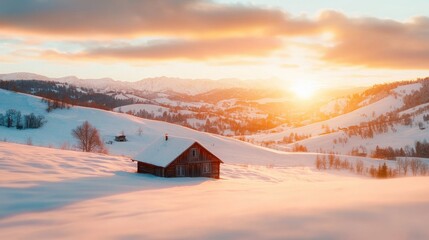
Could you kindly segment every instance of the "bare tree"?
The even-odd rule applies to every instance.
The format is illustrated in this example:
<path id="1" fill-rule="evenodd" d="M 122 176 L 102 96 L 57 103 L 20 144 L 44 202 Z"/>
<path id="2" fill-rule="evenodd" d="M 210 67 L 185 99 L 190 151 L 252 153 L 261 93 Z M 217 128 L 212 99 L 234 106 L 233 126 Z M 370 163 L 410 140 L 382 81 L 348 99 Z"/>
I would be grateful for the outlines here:
<path id="1" fill-rule="evenodd" d="M 139 127 L 137 131 L 138 136 L 142 136 L 143 132 L 143 128 L 141 127 Z"/>
<path id="2" fill-rule="evenodd" d="M 316 166 L 317 169 L 322 169 L 322 160 L 319 154 L 316 156 L 316 162 L 315 160 Z"/>
<path id="3" fill-rule="evenodd" d="M 412 159 L 410 162 L 410 166 L 413 176 L 416 176 L 417 175 L 419 171 L 421 166 L 424 163 L 421 160 L 417 159 Z"/>
<path id="4" fill-rule="evenodd" d="M 33 146 L 33 142 L 31 137 L 28 137 L 26 143 L 26 144 L 31 146 L 32 144 Z"/>
<path id="5" fill-rule="evenodd" d="M 364 162 L 361 160 L 357 160 L 356 163 L 356 172 L 359 174 L 363 174 L 364 170 Z"/>
<path id="6" fill-rule="evenodd" d="M 405 176 L 406 176 L 409 168 L 410 162 L 408 159 L 401 159 L 397 160 L 397 165 L 399 174 L 401 173 L 401 169 L 404 175 Z"/>
<path id="7" fill-rule="evenodd" d="M 72 135 L 77 139 L 78 143 L 78 148 L 85 152 L 99 152 L 106 153 L 107 151 L 99 135 L 99 131 L 87 121 L 86 120 L 83 124 L 72 130 Z"/>
<path id="8" fill-rule="evenodd" d="M 428 174 L 429 170 L 429 166 L 425 163 L 423 163 L 420 168 L 420 175 L 425 176 Z"/>

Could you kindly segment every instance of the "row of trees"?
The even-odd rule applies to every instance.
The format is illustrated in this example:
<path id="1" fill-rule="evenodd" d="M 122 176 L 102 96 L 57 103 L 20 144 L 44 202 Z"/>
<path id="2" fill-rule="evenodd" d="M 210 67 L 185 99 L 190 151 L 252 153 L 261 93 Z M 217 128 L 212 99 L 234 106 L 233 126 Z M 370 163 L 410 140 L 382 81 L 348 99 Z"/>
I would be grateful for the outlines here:
<path id="1" fill-rule="evenodd" d="M 348 160 L 342 160 L 336 155 L 332 153 L 331 153 L 326 156 L 327 155 L 317 155 L 315 164 L 317 169 L 349 169 L 353 166 L 352 165 Z"/>
<path id="2" fill-rule="evenodd" d="M 0 113 L 0 126 L 4 126 L 10 128 L 22 129 L 33 128 L 39 128 L 43 126 L 47 121 L 46 121 L 44 116 L 43 115 L 39 115 L 37 116 L 33 113 L 23 115 L 20 111 L 13 109 L 8 109 L 4 114 Z"/>
<path id="3" fill-rule="evenodd" d="M 306 146 L 298 144 L 294 144 L 292 150 L 294 152 L 308 152 L 308 150 Z"/>
<path id="4" fill-rule="evenodd" d="M 378 178 L 392 178 L 397 176 L 397 172 L 396 169 L 395 169 L 388 167 L 386 163 L 382 163 L 384 164 L 379 164 L 379 166 L 378 167 L 374 167 L 372 164 L 371 166 L 368 170 L 368 172 L 371 177 Z"/>
<path id="5" fill-rule="evenodd" d="M 403 109 L 407 109 L 429 102 L 429 78 L 424 78 L 426 79 L 420 79 L 419 81 L 422 85 L 422 87 L 417 91 L 412 92 L 412 93 L 405 96 L 404 95 L 403 101 L 404 99 L 404 104 Z"/>
<path id="6" fill-rule="evenodd" d="M 75 105 L 109 110 L 121 106 L 136 103 L 136 101 L 132 99 L 116 99 L 115 95 L 119 93 L 114 91 L 105 93 L 96 92 L 95 90 L 90 88 L 78 87 L 64 83 L 50 81 L 26 80 L 4 81 L 0 80 L 0 88 L 11 91 L 25 93 L 42 97 L 56 102 L 74 106 Z"/>
<path id="7" fill-rule="evenodd" d="M 315 162 L 316 168 L 320 170 L 333 169 L 339 170 L 344 169 L 361 175 L 365 175 L 370 176 L 376 178 L 390 178 L 398 176 L 407 176 L 410 170 L 413 176 L 419 176 L 417 175 L 425 176 L 429 174 L 429 165 L 425 163 L 419 159 L 400 159 L 396 161 L 396 168 L 389 167 L 385 162 L 376 167 L 372 165 L 367 168 L 362 160 L 356 160 L 354 163 L 347 160 L 348 159 L 341 160 L 339 157 L 332 153 L 326 155 L 317 155 Z"/>
<path id="8" fill-rule="evenodd" d="M 419 159 L 398 159 L 397 162 L 396 160 L 399 174 L 401 174 L 401 173 L 405 176 L 407 175 L 408 171 L 409 170 L 410 170 L 412 175 L 415 176 L 419 175 L 426 176 L 429 172 L 429 166 L 421 160 Z"/>
<path id="9" fill-rule="evenodd" d="M 42 102 L 46 103 L 47 105 L 46 111 L 49 112 L 50 112 L 56 109 L 68 109 L 72 106 L 71 105 L 65 102 L 55 99 L 42 98 Z"/>
<path id="10" fill-rule="evenodd" d="M 203 112 L 200 110 L 203 108 L 193 108 L 192 110 L 188 110 L 190 114 L 182 114 L 175 108 L 168 106 L 169 110 L 158 109 L 157 113 L 148 111 L 143 109 L 138 111 L 128 111 L 125 113 L 143 118 L 169 122 L 202 131 L 218 134 L 223 134 L 242 135 L 254 133 L 262 129 L 270 129 L 280 122 L 274 118 L 270 116 L 266 118 L 255 118 L 245 117 L 241 115 L 239 116 L 235 116 L 231 113 Z M 301 140 L 310 136 L 305 136 L 293 135 L 290 140 L 293 141 Z M 190 119 L 196 121 L 189 121 Z"/>
<path id="11" fill-rule="evenodd" d="M 311 137 L 313 135 L 309 134 L 302 134 L 302 135 L 295 133 L 290 133 L 289 136 L 284 136 L 282 142 L 285 143 L 291 143 L 306 139 Z"/>
<path id="12" fill-rule="evenodd" d="M 429 158 L 429 143 L 425 140 L 421 142 L 420 141 L 416 141 L 414 147 L 407 146 L 403 148 L 397 148 L 395 149 L 391 147 L 387 147 L 383 148 L 378 146 L 376 146 L 376 148 L 370 157 L 392 160 L 396 159 L 396 157 L 412 157 L 425 158 Z"/>

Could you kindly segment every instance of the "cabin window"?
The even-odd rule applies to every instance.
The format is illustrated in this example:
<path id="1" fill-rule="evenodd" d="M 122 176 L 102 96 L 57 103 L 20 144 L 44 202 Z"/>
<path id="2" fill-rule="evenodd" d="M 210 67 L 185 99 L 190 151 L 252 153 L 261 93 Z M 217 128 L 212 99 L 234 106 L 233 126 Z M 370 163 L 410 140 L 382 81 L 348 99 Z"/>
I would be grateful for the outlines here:
<path id="1" fill-rule="evenodd" d="M 185 176 L 185 166 L 181 165 L 177 165 L 176 168 L 176 176 Z"/>
<path id="2" fill-rule="evenodd" d="M 211 163 L 204 163 L 203 166 L 203 173 L 211 173 Z"/>
<path id="3" fill-rule="evenodd" d="M 191 151 L 191 157 L 193 158 L 197 158 L 198 156 L 198 149 L 196 148 L 192 148 Z"/>

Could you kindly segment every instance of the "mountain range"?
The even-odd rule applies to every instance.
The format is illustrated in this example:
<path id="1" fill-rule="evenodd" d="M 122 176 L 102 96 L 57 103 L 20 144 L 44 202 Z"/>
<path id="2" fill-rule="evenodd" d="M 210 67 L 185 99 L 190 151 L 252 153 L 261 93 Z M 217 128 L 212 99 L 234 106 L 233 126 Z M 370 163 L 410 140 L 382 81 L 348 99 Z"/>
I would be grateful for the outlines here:
<path id="1" fill-rule="evenodd" d="M 118 81 L 111 78 L 87 79 L 82 79 L 75 76 L 69 76 L 57 78 L 52 78 L 38 74 L 22 72 L 18 72 L 16 73 L 0 74 L 0 80 L 6 81 L 11 80 L 32 80 L 51 81 L 72 84 L 76 86 L 104 90 L 134 90 L 156 92 L 165 92 L 170 91 L 190 95 L 195 95 L 211 91 L 217 89 L 228 89 L 232 88 L 253 89 L 277 89 L 281 84 L 281 80 L 270 80 L 268 85 L 266 80 L 250 80 L 228 79 L 213 80 L 207 79 L 189 79 L 165 77 L 147 78 L 134 82 L 122 81 Z"/>

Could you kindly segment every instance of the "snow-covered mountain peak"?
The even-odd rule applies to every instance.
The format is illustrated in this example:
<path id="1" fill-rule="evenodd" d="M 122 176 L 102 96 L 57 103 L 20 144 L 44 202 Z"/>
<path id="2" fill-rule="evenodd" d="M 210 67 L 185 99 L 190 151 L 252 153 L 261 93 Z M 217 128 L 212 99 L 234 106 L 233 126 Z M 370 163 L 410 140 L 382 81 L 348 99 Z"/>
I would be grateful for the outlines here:
<path id="1" fill-rule="evenodd" d="M 51 80 L 51 79 L 45 76 L 40 75 L 32 73 L 22 72 L 15 72 L 17 73 L 1 74 L 0 75 L 0 80 L 8 81 L 11 80 L 38 80 L 47 81 Z"/>

